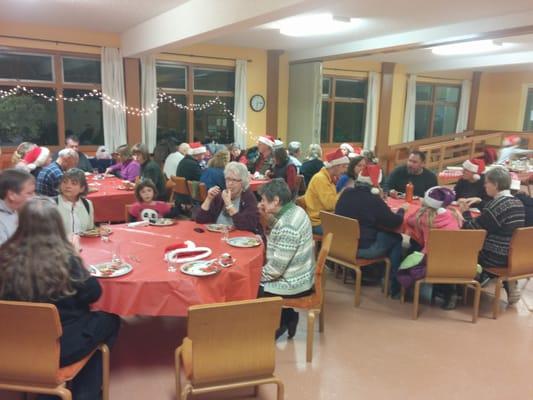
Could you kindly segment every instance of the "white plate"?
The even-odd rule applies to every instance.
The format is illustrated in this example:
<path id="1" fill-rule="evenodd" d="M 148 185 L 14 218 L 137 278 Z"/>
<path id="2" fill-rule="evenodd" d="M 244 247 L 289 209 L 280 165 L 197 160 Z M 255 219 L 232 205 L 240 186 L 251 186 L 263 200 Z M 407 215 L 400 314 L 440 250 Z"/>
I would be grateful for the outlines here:
<path id="1" fill-rule="evenodd" d="M 112 262 L 106 262 L 97 264 L 90 265 L 89 271 L 92 276 L 100 278 L 109 278 L 118 277 L 127 274 L 133 270 L 133 268 L 130 264 L 124 263 L 119 266 L 115 266 Z"/>
<path id="2" fill-rule="evenodd" d="M 206 276 L 213 275 L 219 272 L 216 262 L 212 261 L 195 261 L 193 262 L 189 262 L 181 266 L 180 269 L 184 274 L 195 276 Z"/>
<path id="3" fill-rule="evenodd" d="M 213 232 L 222 232 L 224 227 L 229 227 L 229 231 L 232 231 L 236 228 L 232 225 L 218 224 L 209 224 L 205 226 L 207 230 Z"/>
<path id="4" fill-rule="evenodd" d="M 227 243 L 232 246 L 236 247 L 245 248 L 256 247 L 260 245 L 261 241 L 256 237 L 249 237 L 243 236 L 245 237 L 233 237 L 227 240 Z"/>
<path id="5" fill-rule="evenodd" d="M 159 218 L 154 222 L 150 221 L 150 225 L 155 226 L 170 226 L 175 224 L 176 222 L 177 221 L 171 218 Z"/>

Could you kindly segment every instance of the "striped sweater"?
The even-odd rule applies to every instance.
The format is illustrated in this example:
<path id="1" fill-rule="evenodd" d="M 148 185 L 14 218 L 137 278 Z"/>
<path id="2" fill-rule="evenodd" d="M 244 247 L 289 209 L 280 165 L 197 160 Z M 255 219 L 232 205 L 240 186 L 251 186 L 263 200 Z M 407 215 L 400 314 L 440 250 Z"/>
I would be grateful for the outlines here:
<path id="1" fill-rule="evenodd" d="M 487 231 L 487 235 L 479 255 L 479 262 L 483 267 L 506 266 L 508 261 L 509 246 L 514 229 L 525 226 L 525 212 L 524 207 L 521 201 L 509 195 L 504 194 L 497 196 L 492 200 L 487 203 L 480 216 L 474 219 L 469 219 L 469 213 L 465 213 L 466 220 L 463 225 L 463 229 L 483 229 Z"/>
<path id="2" fill-rule="evenodd" d="M 312 288 L 314 281 L 315 264 L 311 223 L 305 211 L 292 203 L 287 203 L 276 216 L 277 220 L 268 238 L 266 253 L 266 263 L 262 269 L 261 283 L 264 287 L 265 292 L 281 295 L 294 295 L 308 290 Z"/>

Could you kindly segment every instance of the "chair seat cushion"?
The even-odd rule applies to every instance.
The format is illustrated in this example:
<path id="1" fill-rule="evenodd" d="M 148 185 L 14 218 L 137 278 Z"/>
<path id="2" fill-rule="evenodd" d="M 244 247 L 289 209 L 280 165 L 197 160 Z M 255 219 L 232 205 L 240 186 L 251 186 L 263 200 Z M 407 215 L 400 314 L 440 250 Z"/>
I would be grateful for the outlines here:
<path id="1" fill-rule="evenodd" d="M 388 258 L 386 257 L 378 257 L 380 258 L 368 259 L 358 258 L 355 260 L 355 264 L 359 266 L 365 266 L 381 262 L 383 262 Z"/>
<path id="2" fill-rule="evenodd" d="M 499 277 L 504 277 L 504 278 L 508 277 L 508 268 L 496 267 L 489 267 L 487 268 L 483 268 L 483 270 L 491 274 L 495 275 Z"/>
<path id="3" fill-rule="evenodd" d="M 57 372 L 56 378 L 58 383 L 61 383 L 72 380 L 77 374 L 87 363 L 96 351 L 96 349 L 89 354 L 80 360 L 74 363 L 61 368 Z"/>
<path id="4" fill-rule="evenodd" d="M 319 297 L 317 293 L 314 293 L 308 296 L 297 298 L 283 298 L 283 307 L 288 307 L 306 309 L 320 308 L 320 301 Z"/>

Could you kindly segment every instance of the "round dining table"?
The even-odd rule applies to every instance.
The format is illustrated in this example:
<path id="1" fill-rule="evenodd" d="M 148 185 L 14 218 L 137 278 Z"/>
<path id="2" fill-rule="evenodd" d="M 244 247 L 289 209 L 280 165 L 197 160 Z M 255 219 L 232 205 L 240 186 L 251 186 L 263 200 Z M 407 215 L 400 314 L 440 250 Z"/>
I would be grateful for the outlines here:
<path id="1" fill-rule="evenodd" d="M 236 248 L 223 241 L 221 233 L 207 231 L 206 226 L 190 221 L 179 221 L 170 226 L 130 226 L 126 224 L 111 225 L 112 233 L 109 237 L 109 242 L 102 242 L 99 237 L 81 239 L 81 256 L 86 266 L 110 261 L 113 254 L 118 254 L 123 261 L 133 267 L 132 271 L 123 276 L 111 278 L 98 278 L 102 287 L 102 296 L 93 306 L 93 310 L 101 310 L 124 316 L 142 315 L 147 316 L 186 316 L 188 307 L 193 305 L 251 299 L 256 298 L 262 269 L 264 262 L 264 247 L 262 243 L 258 247 L 244 248 Z M 209 247 L 213 252 L 206 260 L 216 258 L 225 253 L 229 253 L 236 261 L 231 267 L 220 268 L 217 274 L 206 276 L 192 276 L 184 274 L 178 266 L 177 272 L 169 272 L 164 256 L 167 247 L 182 243 L 188 240 L 192 242 L 198 247 Z M 228 237 L 245 236 L 255 237 L 254 233 L 242 231 L 232 231 Z"/>
<path id="2" fill-rule="evenodd" d="M 87 197 L 93 203 L 95 218 L 95 222 L 123 222 L 125 217 L 125 206 L 135 202 L 134 190 L 126 187 L 121 179 L 113 176 L 107 176 L 97 180 L 96 175 L 91 174 L 87 177 L 87 181 L 90 191 Z"/>

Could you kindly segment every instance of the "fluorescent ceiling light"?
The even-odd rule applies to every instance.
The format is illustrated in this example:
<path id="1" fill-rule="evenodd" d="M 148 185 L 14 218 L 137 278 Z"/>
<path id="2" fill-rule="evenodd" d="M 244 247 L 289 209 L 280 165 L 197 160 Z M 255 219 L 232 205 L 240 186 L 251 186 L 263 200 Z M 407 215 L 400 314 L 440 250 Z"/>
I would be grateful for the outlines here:
<path id="1" fill-rule="evenodd" d="M 314 14 L 312 15 L 306 15 L 291 17 L 268 24 L 267 27 L 273 29 L 279 29 L 280 33 L 284 35 L 298 37 L 325 35 L 345 32 L 351 30 L 359 24 L 360 20 L 355 18 L 343 17 L 334 17 L 330 14 Z"/>
<path id="2" fill-rule="evenodd" d="M 496 43 L 492 40 L 479 40 L 477 41 L 465 42 L 445 45 L 434 47 L 432 49 L 432 53 L 439 55 L 465 55 L 489 52 L 494 51 L 501 50 L 505 47 L 508 47 L 508 44 L 500 43 Z"/>

